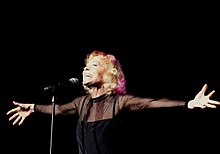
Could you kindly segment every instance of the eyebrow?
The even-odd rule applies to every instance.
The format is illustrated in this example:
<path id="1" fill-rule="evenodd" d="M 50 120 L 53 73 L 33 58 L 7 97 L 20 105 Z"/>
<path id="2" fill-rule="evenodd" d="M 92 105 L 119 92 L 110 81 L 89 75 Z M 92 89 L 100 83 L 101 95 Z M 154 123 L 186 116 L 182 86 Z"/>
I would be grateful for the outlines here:
<path id="1" fill-rule="evenodd" d="M 95 61 L 90 61 L 87 63 L 97 63 L 101 64 L 102 63 L 98 60 L 93 60 Z"/>

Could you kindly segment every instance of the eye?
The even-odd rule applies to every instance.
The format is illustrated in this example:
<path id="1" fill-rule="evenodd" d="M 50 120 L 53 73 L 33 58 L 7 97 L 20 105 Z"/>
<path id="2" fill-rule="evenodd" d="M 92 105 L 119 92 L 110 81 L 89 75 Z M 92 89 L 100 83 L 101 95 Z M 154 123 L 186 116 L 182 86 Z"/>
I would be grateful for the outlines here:
<path id="1" fill-rule="evenodd" d="M 98 62 L 94 62 L 93 61 L 92 66 L 96 67 L 100 65 L 99 64 Z"/>

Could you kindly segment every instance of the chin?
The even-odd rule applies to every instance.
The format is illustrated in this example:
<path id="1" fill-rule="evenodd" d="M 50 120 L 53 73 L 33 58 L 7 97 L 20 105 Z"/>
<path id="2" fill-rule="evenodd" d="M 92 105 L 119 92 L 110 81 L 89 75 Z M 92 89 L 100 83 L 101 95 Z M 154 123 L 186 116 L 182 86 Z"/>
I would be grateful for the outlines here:
<path id="1" fill-rule="evenodd" d="M 92 84 L 92 81 L 83 81 L 84 86 L 85 85 L 89 85 Z"/>

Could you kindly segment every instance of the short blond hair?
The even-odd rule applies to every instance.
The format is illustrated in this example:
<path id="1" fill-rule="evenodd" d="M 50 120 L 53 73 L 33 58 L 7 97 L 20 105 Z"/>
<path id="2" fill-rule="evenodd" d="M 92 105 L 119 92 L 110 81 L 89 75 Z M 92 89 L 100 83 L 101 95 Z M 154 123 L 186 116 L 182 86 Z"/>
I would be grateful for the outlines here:
<path id="1" fill-rule="evenodd" d="M 97 50 L 94 51 L 86 56 L 85 63 L 86 65 L 90 60 L 90 59 L 97 56 L 101 56 L 106 64 L 107 64 L 107 68 L 106 71 L 103 76 L 103 83 L 104 87 L 107 91 L 111 91 L 112 93 L 121 94 L 125 94 L 126 92 L 126 82 L 124 74 L 122 70 L 120 62 L 118 61 L 114 55 L 105 53 L 101 51 Z M 85 90 L 89 90 L 88 87 L 84 85 Z"/>

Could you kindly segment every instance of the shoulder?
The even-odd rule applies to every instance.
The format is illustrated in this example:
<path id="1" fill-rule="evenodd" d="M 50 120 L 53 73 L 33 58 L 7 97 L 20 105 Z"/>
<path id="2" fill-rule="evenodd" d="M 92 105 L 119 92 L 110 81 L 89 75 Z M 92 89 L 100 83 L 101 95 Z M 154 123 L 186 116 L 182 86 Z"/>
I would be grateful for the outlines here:
<path id="1" fill-rule="evenodd" d="M 117 96 L 121 99 L 127 99 L 137 97 L 135 95 L 129 94 L 120 94 Z"/>
<path id="2" fill-rule="evenodd" d="M 133 98 L 136 98 L 136 96 L 131 94 L 114 94 L 113 96 L 116 100 L 117 98 L 119 102 L 125 102 Z"/>
<path id="3" fill-rule="evenodd" d="M 91 98 L 89 94 L 83 94 L 85 95 L 81 95 L 73 99 L 72 102 L 77 103 L 78 103 Z"/>

